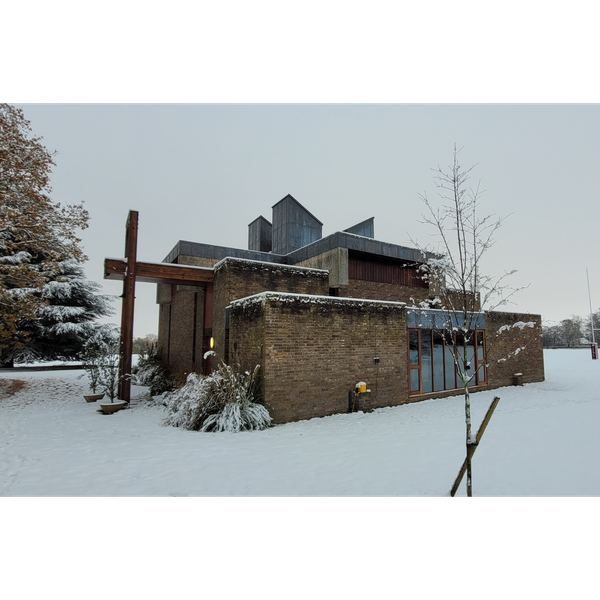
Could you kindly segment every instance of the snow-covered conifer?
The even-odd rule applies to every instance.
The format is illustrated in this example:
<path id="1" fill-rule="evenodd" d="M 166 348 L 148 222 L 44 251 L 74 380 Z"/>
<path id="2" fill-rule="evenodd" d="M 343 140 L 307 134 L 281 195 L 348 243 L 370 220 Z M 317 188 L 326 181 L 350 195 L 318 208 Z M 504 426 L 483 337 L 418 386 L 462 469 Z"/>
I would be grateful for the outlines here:
<path id="1" fill-rule="evenodd" d="M 29 330 L 23 326 L 25 322 L 33 322 L 46 301 L 34 291 L 42 289 L 57 273 L 60 263 L 70 258 L 80 261 L 85 259 L 76 230 L 86 228 L 89 216 L 82 205 L 63 206 L 51 200 L 49 182 L 55 154 L 44 147 L 40 137 L 32 136 L 29 122 L 25 119 L 22 111 L 8 104 L 0 104 L 0 364 L 11 364 L 14 351 L 22 348 L 29 338 Z"/>
<path id="2" fill-rule="evenodd" d="M 100 284 L 86 279 L 82 264 L 73 259 L 67 259 L 59 264 L 57 273 L 52 280 L 45 284 L 41 289 L 31 292 L 33 296 L 38 297 L 44 301 L 44 305 L 38 310 L 36 319 L 30 322 L 23 322 L 22 326 L 29 331 L 29 339 L 21 349 L 15 350 L 14 357 L 19 362 L 29 362 L 35 360 L 52 360 L 61 359 L 66 360 L 79 358 L 85 342 L 95 334 L 101 326 L 94 321 L 101 317 L 111 315 L 114 311 L 112 304 L 113 297 L 98 293 L 101 289 Z"/>

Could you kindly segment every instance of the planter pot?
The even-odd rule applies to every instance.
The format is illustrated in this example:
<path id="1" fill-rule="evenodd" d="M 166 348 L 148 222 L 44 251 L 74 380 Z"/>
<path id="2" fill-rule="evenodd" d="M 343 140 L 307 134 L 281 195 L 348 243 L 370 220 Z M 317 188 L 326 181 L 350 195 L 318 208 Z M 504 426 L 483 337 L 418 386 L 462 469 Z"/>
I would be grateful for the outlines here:
<path id="1" fill-rule="evenodd" d="M 88 403 L 95 402 L 104 398 L 104 394 L 101 394 L 97 395 L 90 395 L 84 396 L 84 398 Z"/>
<path id="2" fill-rule="evenodd" d="M 110 414 L 119 411 L 127 406 L 127 402 L 123 400 L 117 400 L 113 402 L 106 402 L 100 403 L 100 407 L 104 414 Z"/>

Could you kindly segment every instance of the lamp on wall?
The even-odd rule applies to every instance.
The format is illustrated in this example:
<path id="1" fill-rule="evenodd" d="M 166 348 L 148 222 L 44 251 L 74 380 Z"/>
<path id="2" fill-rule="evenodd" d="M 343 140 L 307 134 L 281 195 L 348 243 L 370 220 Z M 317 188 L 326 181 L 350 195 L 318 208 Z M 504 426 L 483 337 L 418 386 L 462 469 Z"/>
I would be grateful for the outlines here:
<path id="1" fill-rule="evenodd" d="M 212 350 L 214 347 L 214 337 L 211 337 L 210 340 L 210 349 Z"/>

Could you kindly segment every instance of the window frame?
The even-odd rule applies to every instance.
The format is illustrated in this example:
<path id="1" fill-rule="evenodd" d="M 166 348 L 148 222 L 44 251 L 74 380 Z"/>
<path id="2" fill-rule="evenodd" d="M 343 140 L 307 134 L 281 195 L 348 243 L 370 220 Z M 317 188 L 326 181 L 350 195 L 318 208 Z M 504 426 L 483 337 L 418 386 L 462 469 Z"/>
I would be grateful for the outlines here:
<path id="1" fill-rule="evenodd" d="M 407 341 L 408 391 L 409 397 L 424 396 L 463 389 L 459 386 L 455 357 L 449 358 L 447 352 L 454 354 L 455 348 L 454 344 L 448 341 L 449 331 L 444 329 L 424 328 L 407 328 Z M 486 340 L 485 329 L 475 329 L 471 331 L 473 343 L 473 360 L 475 371 L 470 387 L 485 387 L 488 383 L 488 378 L 486 358 Z M 431 343 L 431 383 L 432 391 L 423 392 L 423 368 L 422 341 L 423 335 L 429 335 Z M 441 337 L 443 344 L 442 358 L 444 389 L 436 391 L 435 376 L 436 363 L 434 339 L 434 331 Z M 411 335 L 416 333 L 417 337 L 418 359 L 415 364 L 411 364 Z M 418 373 L 418 390 L 411 390 L 412 373 L 416 369 Z M 453 374 L 448 373 L 448 362 L 454 365 Z M 453 375 L 454 387 L 449 387 L 449 380 Z M 482 358 L 479 358 L 479 347 L 483 348 Z M 456 340 L 456 335 L 452 332 L 452 340 Z M 479 374 L 483 372 L 483 378 Z"/>

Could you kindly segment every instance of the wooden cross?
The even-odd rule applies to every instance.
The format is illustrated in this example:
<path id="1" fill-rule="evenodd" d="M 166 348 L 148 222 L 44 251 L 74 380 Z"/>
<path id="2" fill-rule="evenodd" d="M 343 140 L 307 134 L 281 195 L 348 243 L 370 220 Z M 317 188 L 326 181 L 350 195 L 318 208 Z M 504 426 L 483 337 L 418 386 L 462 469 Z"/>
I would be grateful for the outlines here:
<path id="1" fill-rule="evenodd" d="M 214 272 L 212 268 L 197 267 L 163 263 L 137 262 L 138 211 L 130 210 L 126 225 L 125 259 L 105 259 L 104 268 L 104 279 L 123 280 L 119 371 L 118 398 L 129 402 L 131 393 L 131 381 L 135 288 L 136 281 L 177 285 L 205 287 L 207 291 L 205 295 L 205 302 L 212 303 L 212 285 L 214 277 Z"/>

